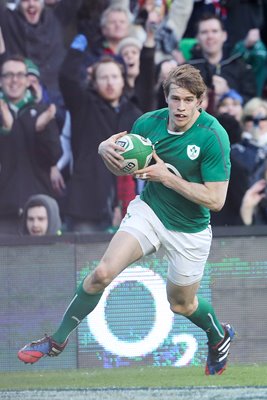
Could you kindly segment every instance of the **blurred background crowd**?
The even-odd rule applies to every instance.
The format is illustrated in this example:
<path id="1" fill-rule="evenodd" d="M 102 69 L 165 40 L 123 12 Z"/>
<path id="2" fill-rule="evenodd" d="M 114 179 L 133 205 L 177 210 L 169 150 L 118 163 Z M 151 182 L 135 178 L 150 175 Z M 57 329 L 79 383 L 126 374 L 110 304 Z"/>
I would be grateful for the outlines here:
<path id="1" fill-rule="evenodd" d="M 226 204 L 220 213 L 212 213 L 211 222 L 216 226 L 267 224 L 267 0 L 60 0 L 0 0 L 0 234 L 31 235 L 57 234 L 61 232 L 103 232 L 116 230 L 125 213 L 128 204 L 142 189 L 143 183 L 130 176 L 116 177 L 109 172 L 97 153 L 99 143 L 115 133 L 130 130 L 133 123 L 142 113 L 166 106 L 161 83 L 172 67 L 188 62 L 199 69 L 207 86 L 207 92 L 202 104 L 202 108 L 217 117 L 228 133 L 231 145 L 232 172 Z"/>

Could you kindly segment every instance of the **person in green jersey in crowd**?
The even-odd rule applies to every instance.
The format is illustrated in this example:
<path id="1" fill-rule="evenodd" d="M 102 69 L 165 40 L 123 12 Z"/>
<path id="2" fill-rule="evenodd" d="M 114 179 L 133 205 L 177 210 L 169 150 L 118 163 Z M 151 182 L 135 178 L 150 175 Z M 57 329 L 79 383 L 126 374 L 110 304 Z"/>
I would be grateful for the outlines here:
<path id="1" fill-rule="evenodd" d="M 45 355 L 52 356 L 58 355 L 64 350 L 70 334 L 79 324 L 97 305 L 105 289 L 125 268 L 145 255 L 151 254 L 162 247 L 168 260 L 167 295 L 171 310 L 175 313 L 182 315 L 207 333 L 208 341 L 208 355 L 205 371 L 207 375 L 221 374 L 225 369 L 231 341 L 235 334 L 233 327 L 229 324 L 220 323 L 211 304 L 197 294 L 210 249 L 212 234 L 210 223 L 210 211 L 220 211 L 225 201 L 230 173 L 230 146 L 227 133 L 216 119 L 201 109 L 201 102 L 206 90 L 205 85 L 199 71 L 189 64 L 183 64 L 172 69 L 163 83 L 164 91 L 168 107 L 147 113 L 136 120 L 131 132 L 149 138 L 155 146 L 152 164 L 134 174 L 138 177 L 147 181 L 142 193 L 130 202 L 126 215 L 95 270 L 83 280 L 69 306 L 57 331 L 52 335 L 26 345 L 18 353 L 19 359 L 27 363 L 32 362 L 33 356 L 38 360 Z M 115 142 L 128 132 L 120 132 L 103 141 L 99 146 L 99 153 L 108 169 L 116 175 L 122 175 L 121 165 L 124 157 L 118 152 L 124 150 Z"/>

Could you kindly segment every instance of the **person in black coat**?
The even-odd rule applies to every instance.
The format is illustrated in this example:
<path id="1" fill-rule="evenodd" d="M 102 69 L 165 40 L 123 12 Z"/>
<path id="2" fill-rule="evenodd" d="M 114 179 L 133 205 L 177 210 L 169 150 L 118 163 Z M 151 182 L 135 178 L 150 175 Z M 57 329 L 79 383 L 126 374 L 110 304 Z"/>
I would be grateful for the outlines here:
<path id="1" fill-rule="evenodd" d="M 112 222 L 114 208 L 117 204 L 117 179 L 106 168 L 98 154 L 98 145 L 115 132 L 130 130 L 135 119 L 141 115 L 141 111 L 123 94 L 125 83 L 123 66 L 111 57 L 105 57 L 93 66 L 89 87 L 85 87 L 81 79 L 80 71 L 84 61 L 85 53 L 77 43 L 81 42 L 75 39 L 63 63 L 60 73 L 60 84 L 66 105 L 71 114 L 72 138 L 72 147 L 74 164 L 73 171 L 67 190 L 65 210 L 65 215 L 69 217 L 71 222 L 71 230 L 78 231 L 87 231 L 105 230 Z"/>
<path id="2" fill-rule="evenodd" d="M 29 196 L 39 193 L 53 196 L 53 191 L 50 180 L 50 168 L 56 164 L 62 153 L 58 129 L 55 119 L 50 119 L 47 105 L 35 103 L 35 100 L 28 88 L 27 66 L 23 58 L 18 56 L 6 58 L 2 65 L 0 83 L 2 89 L 0 103 L 0 166 L 0 232 L 17 234 L 19 229 L 19 219 L 24 205 Z"/>
<path id="3" fill-rule="evenodd" d="M 34 2 L 27 0 L 16 0 L 16 9 L 12 10 L 6 8 L 0 1 L 0 25 L 2 29 L 7 55 L 19 54 L 30 59 L 38 66 L 42 78 L 42 82 L 47 89 L 52 102 L 62 108 L 64 107 L 63 100 L 58 85 L 58 72 L 66 52 L 64 40 L 64 27 L 75 18 L 78 10 L 81 5 L 83 0 L 62 0 L 52 7 L 45 5 L 44 0 L 38 0 Z"/>

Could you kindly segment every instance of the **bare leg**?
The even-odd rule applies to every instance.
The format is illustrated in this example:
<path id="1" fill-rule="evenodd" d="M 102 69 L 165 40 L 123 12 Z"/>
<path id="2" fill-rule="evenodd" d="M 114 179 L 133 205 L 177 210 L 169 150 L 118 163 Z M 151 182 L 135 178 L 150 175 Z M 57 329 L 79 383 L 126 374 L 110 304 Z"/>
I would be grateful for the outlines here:
<path id="1" fill-rule="evenodd" d="M 129 265 L 143 256 L 143 252 L 139 243 L 135 237 L 128 233 L 119 231 L 115 234 L 99 264 L 90 276 L 89 274 L 84 280 L 83 287 L 86 292 L 91 294 L 103 291 L 105 287 Z"/>
<path id="2" fill-rule="evenodd" d="M 186 286 L 179 286 L 175 284 L 168 280 L 167 283 L 167 294 L 170 305 L 171 310 L 175 313 L 187 316 L 191 315 L 198 307 L 198 300 L 196 294 L 200 283 L 198 282 L 194 284 Z"/>
<path id="3" fill-rule="evenodd" d="M 167 287 L 168 298 L 171 310 L 175 313 L 183 315 L 196 325 L 205 331 L 208 337 L 208 342 L 212 345 L 217 345 L 224 337 L 225 333 L 221 324 L 218 320 L 212 305 L 208 301 L 201 297 L 196 295 L 199 286 L 199 282 L 188 286 L 178 286 L 169 281 L 168 280 Z"/>

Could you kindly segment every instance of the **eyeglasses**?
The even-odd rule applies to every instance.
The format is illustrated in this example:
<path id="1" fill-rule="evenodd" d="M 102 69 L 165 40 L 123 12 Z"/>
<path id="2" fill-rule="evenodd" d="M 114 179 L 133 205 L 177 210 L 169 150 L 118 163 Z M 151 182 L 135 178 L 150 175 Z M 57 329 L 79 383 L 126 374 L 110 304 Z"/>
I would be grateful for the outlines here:
<path id="1" fill-rule="evenodd" d="M 16 73 L 10 72 L 6 72 L 1 75 L 2 78 L 8 80 L 12 80 L 16 78 L 19 80 L 23 80 L 25 77 L 26 79 L 27 73 L 21 72 Z"/>
<path id="2" fill-rule="evenodd" d="M 263 121 L 267 121 L 267 116 L 262 116 L 256 117 L 250 116 L 246 116 L 244 119 L 245 122 L 253 122 L 255 126 L 259 124 L 259 122 Z"/>

